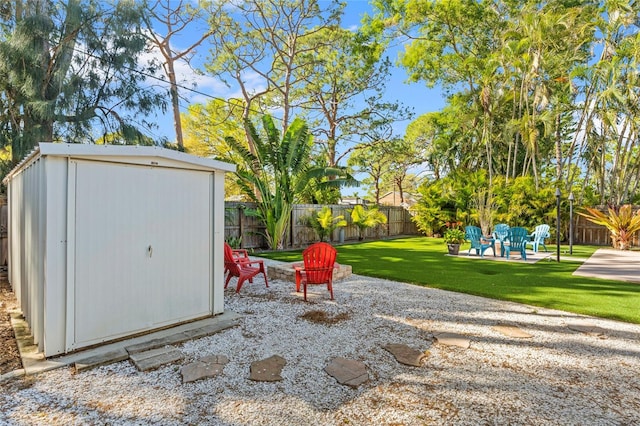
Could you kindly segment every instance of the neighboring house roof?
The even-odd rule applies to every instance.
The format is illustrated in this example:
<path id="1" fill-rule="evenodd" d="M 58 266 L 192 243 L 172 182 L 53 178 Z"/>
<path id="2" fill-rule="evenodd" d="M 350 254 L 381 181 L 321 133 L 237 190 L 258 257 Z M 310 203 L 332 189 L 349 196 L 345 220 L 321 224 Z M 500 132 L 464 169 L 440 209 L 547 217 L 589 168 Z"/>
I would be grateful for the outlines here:
<path id="1" fill-rule="evenodd" d="M 353 197 L 345 196 L 347 197 L 342 197 L 338 204 L 343 205 L 349 205 L 366 204 L 370 204 L 370 201 L 367 200 L 359 197 Z"/>
<path id="2" fill-rule="evenodd" d="M 416 203 L 416 201 L 412 194 L 405 192 L 403 194 L 404 198 L 404 202 L 401 202 L 400 191 L 390 191 L 383 195 L 379 200 L 380 204 L 385 205 L 390 205 L 408 207 Z"/>

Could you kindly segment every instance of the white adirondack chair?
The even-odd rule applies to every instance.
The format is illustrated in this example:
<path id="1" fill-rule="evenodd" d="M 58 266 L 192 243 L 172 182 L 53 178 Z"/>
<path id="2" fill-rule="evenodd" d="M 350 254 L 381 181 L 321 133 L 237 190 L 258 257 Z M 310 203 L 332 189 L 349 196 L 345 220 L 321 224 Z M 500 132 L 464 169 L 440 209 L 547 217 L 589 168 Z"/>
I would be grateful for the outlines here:
<path id="1" fill-rule="evenodd" d="M 537 253 L 540 246 L 542 246 L 545 252 L 548 251 L 544 242 L 546 238 L 550 237 L 549 231 L 551 226 L 544 224 L 542 225 L 538 225 L 530 236 L 530 241 L 527 242 L 527 245 L 532 245 L 534 253 Z"/>

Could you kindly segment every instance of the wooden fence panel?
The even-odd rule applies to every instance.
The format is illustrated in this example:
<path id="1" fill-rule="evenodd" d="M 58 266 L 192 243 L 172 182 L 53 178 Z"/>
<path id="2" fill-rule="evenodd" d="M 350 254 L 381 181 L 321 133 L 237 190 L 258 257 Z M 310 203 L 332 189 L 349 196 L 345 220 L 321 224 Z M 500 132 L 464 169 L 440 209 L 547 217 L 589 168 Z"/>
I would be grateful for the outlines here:
<path id="1" fill-rule="evenodd" d="M 242 236 L 241 247 L 246 248 L 266 248 L 267 244 L 263 235 L 264 229 L 257 218 L 246 214 L 246 210 L 255 209 L 255 203 L 225 202 L 225 239 L 236 239 Z M 387 224 L 365 230 L 364 239 L 378 239 L 386 237 L 404 235 L 416 235 L 421 234 L 411 219 L 410 213 L 403 207 L 381 206 L 380 210 L 384 213 L 388 220 Z M 305 219 L 321 210 L 323 205 L 306 204 L 302 205 L 294 205 L 292 209 L 290 227 L 285 243 L 285 248 L 303 247 L 319 240 L 316 234 L 310 227 L 305 225 Z M 330 205 L 334 217 L 342 215 L 347 222 L 348 226 L 334 230 L 331 242 L 350 241 L 356 241 L 359 237 L 359 229 L 351 223 L 350 211 L 354 206 L 340 205 Z"/>
<path id="2" fill-rule="evenodd" d="M 580 215 L 575 219 L 574 230 L 574 244 L 609 245 L 611 244 L 610 233 L 607 228 L 601 225 L 597 225 L 590 222 Z"/>
<path id="3" fill-rule="evenodd" d="M 585 218 L 577 214 L 574 218 L 574 244 L 581 244 L 611 246 L 612 244 L 610 235 L 610 231 L 605 226 L 592 223 Z M 640 246 L 640 232 L 636 232 L 631 239 L 631 245 L 635 247 Z M 634 206 L 632 211 L 636 212 L 640 210 L 640 206 Z M 603 207 L 596 207 L 596 208 L 606 213 L 607 209 Z"/>
<path id="4" fill-rule="evenodd" d="M 314 230 L 305 225 L 305 221 L 311 216 L 315 214 L 323 206 L 309 205 L 294 205 L 292 211 L 292 217 L 291 224 L 292 232 L 290 232 L 288 243 L 288 247 L 297 247 L 309 244 L 312 241 L 316 241 L 317 237 Z"/>
<path id="5" fill-rule="evenodd" d="M 5 271 L 8 261 L 8 212 L 7 199 L 5 195 L 0 198 L 0 270 Z"/>
<path id="6" fill-rule="evenodd" d="M 266 241 L 264 237 L 264 227 L 258 218 L 247 214 L 247 210 L 255 207 L 255 203 L 225 202 L 225 239 L 236 238 L 242 237 L 239 247 L 248 248 L 257 248 L 266 246 Z"/>
<path id="7" fill-rule="evenodd" d="M 241 246 L 245 248 L 267 248 L 264 236 L 264 228 L 256 217 L 247 215 L 246 210 L 255 208 L 255 203 L 225 202 L 226 215 L 225 220 L 225 239 L 242 237 Z M 402 235 L 421 235 L 416 225 L 411 219 L 411 215 L 405 208 L 389 206 L 379 206 L 380 211 L 384 213 L 388 220 L 387 224 L 365 230 L 363 239 L 377 239 Z M 293 205 L 290 229 L 285 242 L 285 248 L 303 247 L 317 241 L 318 237 L 313 230 L 304 224 L 304 218 L 321 210 L 323 206 L 319 205 Z M 594 224 L 576 214 L 574 218 L 574 243 L 607 246 L 611 245 L 610 233 L 606 227 Z M 357 241 L 359 237 L 359 232 L 357 227 L 351 223 L 350 211 L 353 206 L 339 205 L 330 205 L 334 216 L 342 215 L 349 225 L 342 229 L 344 241 Z M 632 237 L 632 246 L 640 248 L 640 231 Z M 332 234 L 332 242 L 340 242 L 340 228 Z M 635 206 L 634 211 L 640 210 L 640 206 Z"/>

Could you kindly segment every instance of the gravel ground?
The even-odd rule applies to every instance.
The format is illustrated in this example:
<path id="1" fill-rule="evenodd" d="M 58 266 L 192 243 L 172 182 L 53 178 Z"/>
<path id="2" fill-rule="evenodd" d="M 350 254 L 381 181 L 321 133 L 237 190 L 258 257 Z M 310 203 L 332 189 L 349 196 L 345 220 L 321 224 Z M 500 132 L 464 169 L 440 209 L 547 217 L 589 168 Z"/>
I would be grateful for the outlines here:
<path id="1" fill-rule="evenodd" d="M 305 425 L 420 425 L 428 424 L 591 425 L 624 425 L 640 423 L 640 326 L 404 284 L 355 275 L 334 285 L 335 301 L 329 301 L 326 287 L 314 287 L 307 304 L 289 282 L 273 281 L 267 290 L 260 279 L 245 285 L 237 296 L 230 287 L 225 294 L 225 308 L 244 315 L 238 327 L 179 346 L 185 357 L 185 362 L 142 374 L 127 361 L 76 374 L 69 367 L 0 384 L 0 424 L 118 424 Z M 356 389 L 342 386 L 322 370 L 336 356 L 362 361 L 367 365 L 370 380 Z M 205 355 L 224 354 L 230 359 L 221 376 L 182 385 L 179 367 Z M 286 359 L 282 382 L 268 383 L 249 381 L 249 363 L 278 354 Z M 420 368 L 401 365 L 382 346 L 390 343 L 401 343 L 427 353 Z M 435 343 L 434 333 L 449 332 L 467 335 L 471 346 L 467 349 Z M 529 339 L 508 337 L 491 328 L 499 324 L 515 325 L 534 336 Z M 587 334 L 568 328 L 573 325 L 596 325 L 605 334 Z"/>
<path id="2" fill-rule="evenodd" d="M 16 309 L 17 304 L 15 296 L 10 285 L 6 279 L 6 275 L 4 271 L 0 271 L 0 375 L 22 368 L 20 357 L 14 333 L 11 324 L 9 311 Z"/>

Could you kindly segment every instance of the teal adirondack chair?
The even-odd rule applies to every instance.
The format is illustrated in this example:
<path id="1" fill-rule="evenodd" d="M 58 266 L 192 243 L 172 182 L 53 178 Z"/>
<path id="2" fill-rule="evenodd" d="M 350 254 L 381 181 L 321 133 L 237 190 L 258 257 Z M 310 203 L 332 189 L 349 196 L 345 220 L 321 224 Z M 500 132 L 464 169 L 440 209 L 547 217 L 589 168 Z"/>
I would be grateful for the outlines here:
<path id="1" fill-rule="evenodd" d="M 548 251 L 545 244 L 545 239 L 550 237 L 549 231 L 551 226 L 545 224 L 541 225 L 537 225 L 533 233 L 529 236 L 529 240 L 526 245 L 532 245 L 532 248 L 535 254 L 538 252 L 539 246 L 543 247 L 545 252 Z"/>
<path id="2" fill-rule="evenodd" d="M 495 226 L 493 233 L 494 238 L 498 241 L 501 241 L 507 239 L 509 235 L 509 232 L 510 228 L 508 224 L 499 224 Z"/>
<path id="3" fill-rule="evenodd" d="M 471 242 L 471 246 L 468 253 L 470 256 L 471 250 L 476 250 L 476 254 L 483 257 L 485 250 L 489 248 L 493 250 L 494 257 L 496 256 L 495 247 L 495 241 L 492 239 L 488 239 L 483 236 L 480 228 L 475 226 L 465 226 L 465 238 Z"/>
<path id="4" fill-rule="evenodd" d="M 511 251 L 519 251 L 521 255 L 522 259 L 526 260 L 526 244 L 528 241 L 528 232 L 525 228 L 519 227 L 511 227 L 507 239 L 504 244 L 501 245 L 501 257 L 504 257 L 505 253 L 508 260 Z"/>
<path id="5" fill-rule="evenodd" d="M 499 224 L 494 227 L 494 229 L 493 234 L 492 234 L 496 242 L 500 243 L 501 247 L 502 246 L 504 241 L 508 239 L 510 226 L 506 224 Z"/>

